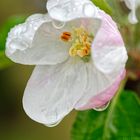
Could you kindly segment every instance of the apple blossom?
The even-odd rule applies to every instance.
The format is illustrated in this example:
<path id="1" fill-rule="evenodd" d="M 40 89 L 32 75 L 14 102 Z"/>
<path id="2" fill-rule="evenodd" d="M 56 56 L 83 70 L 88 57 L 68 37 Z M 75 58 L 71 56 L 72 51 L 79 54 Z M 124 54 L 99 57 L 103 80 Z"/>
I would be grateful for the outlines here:
<path id="1" fill-rule="evenodd" d="M 47 6 L 48 10 L 48 14 L 37 14 L 33 15 L 26 20 L 25 23 L 18 25 L 11 30 L 8 37 L 6 47 L 6 55 L 12 60 L 17 63 L 33 65 L 37 65 L 26 87 L 23 99 L 23 106 L 25 111 L 33 120 L 51 127 L 57 125 L 68 113 L 74 109 L 80 110 L 101 108 L 109 102 L 116 92 L 122 79 L 125 77 L 125 66 L 127 59 L 127 53 L 121 36 L 115 23 L 110 16 L 90 2 L 89 0 L 63 0 L 59 1 L 53 0 L 49 0 Z"/>

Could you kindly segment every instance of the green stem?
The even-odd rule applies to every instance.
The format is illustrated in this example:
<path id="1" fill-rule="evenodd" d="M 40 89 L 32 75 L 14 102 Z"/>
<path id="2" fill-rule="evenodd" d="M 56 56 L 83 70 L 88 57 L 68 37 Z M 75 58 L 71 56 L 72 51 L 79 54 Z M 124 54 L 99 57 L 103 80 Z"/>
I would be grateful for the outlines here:
<path id="1" fill-rule="evenodd" d="M 108 126 L 109 122 L 111 119 L 113 112 L 114 109 L 116 104 L 117 104 L 117 101 L 121 94 L 125 86 L 128 79 L 127 75 L 126 77 L 122 82 L 118 91 L 111 104 L 108 110 L 108 114 L 107 114 L 105 123 L 104 127 L 103 136 L 102 140 L 106 140 L 107 139 L 106 135 L 108 130 Z"/>

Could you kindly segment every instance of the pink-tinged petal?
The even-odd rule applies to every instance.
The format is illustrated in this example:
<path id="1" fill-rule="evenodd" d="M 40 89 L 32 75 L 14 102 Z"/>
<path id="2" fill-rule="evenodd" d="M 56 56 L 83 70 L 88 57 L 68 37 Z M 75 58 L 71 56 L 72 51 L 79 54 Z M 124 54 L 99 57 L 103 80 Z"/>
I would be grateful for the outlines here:
<path id="1" fill-rule="evenodd" d="M 120 85 L 120 82 L 124 79 L 125 75 L 125 69 L 117 78 L 115 82 L 109 87 L 97 95 L 92 97 L 86 105 L 85 103 L 85 105 L 75 109 L 79 110 L 84 110 L 88 109 L 97 108 L 101 107 L 111 100 L 117 91 Z"/>
<path id="2" fill-rule="evenodd" d="M 50 127 L 57 125 L 74 107 L 77 102 L 81 97 L 85 88 L 87 81 L 86 68 L 83 61 L 69 60 L 69 61 L 57 65 L 49 66 L 37 66 L 34 71 L 29 81 L 24 94 L 23 101 L 23 106 L 25 111 L 30 118 L 38 122 L 46 125 Z"/>
<path id="3" fill-rule="evenodd" d="M 82 97 L 77 103 L 75 107 L 77 109 L 81 108 L 81 107 L 86 105 L 92 98 L 97 97 L 101 97 L 100 94 L 114 85 L 115 82 L 121 74 L 124 69 L 125 69 L 125 65 L 128 57 L 127 54 L 122 38 L 115 23 L 110 16 L 106 14 L 102 11 L 99 11 L 100 15 L 102 18 L 102 22 L 100 28 L 95 36 L 92 47 L 92 59 L 91 63 L 87 64 L 87 68 L 88 80 L 87 86 L 83 96 Z M 116 86 L 114 90 L 115 91 L 111 90 L 112 94 L 113 96 L 115 92 L 116 89 L 117 91 L 118 86 Z M 108 98 L 108 94 L 103 94 L 107 96 L 105 97 Z M 118 83 L 118 85 L 121 81 L 121 77 Z"/>
<path id="4" fill-rule="evenodd" d="M 96 68 L 103 73 L 108 74 L 116 74 L 116 78 L 120 71 L 125 68 L 125 65 L 128 58 L 126 49 L 123 42 L 121 35 L 117 27 L 117 26 L 110 16 L 101 11 L 100 10 L 100 15 L 102 18 L 102 23 L 100 28 L 94 39 L 92 47 L 92 57 Z"/>

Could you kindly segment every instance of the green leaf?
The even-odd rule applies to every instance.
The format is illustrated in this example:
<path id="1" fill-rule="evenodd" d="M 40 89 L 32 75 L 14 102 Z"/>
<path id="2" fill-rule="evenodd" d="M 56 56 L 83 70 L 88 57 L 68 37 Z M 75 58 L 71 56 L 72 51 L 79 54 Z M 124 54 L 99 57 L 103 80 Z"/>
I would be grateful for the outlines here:
<path id="1" fill-rule="evenodd" d="M 136 95 L 136 94 L 130 91 L 124 91 L 120 94 L 117 94 L 117 95 L 112 102 L 109 108 L 105 111 L 101 112 L 97 112 L 93 110 L 81 112 L 78 115 L 72 131 L 72 140 L 125 140 L 139 140 L 140 138 L 140 103 L 139 99 Z"/>
<path id="2" fill-rule="evenodd" d="M 93 3 L 101 9 L 105 11 L 107 13 L 111 15 L 112 13 L 112 9 L 106 1 L 107 0 L 91 0 Z"/>
<path id="3" fill-rule="evenodd" d="M 5 22 L 1 28 L 0 29 L 0 50 L 4 50 L 5 48 L 6 39 L 9 31 L 10 31 L 10 29 L 16 25 L 25 21 L 26 16 L 21 15 L 19 16 L 13 16 L 7 19 L 7 21 L 5 21 Z"/>
<path id="4" fill-rule="evenodd" d="M 5 55 L 4 51 L 1 51 L 0 54 L 0 70 L 5 68 L 13 64 Z"/>

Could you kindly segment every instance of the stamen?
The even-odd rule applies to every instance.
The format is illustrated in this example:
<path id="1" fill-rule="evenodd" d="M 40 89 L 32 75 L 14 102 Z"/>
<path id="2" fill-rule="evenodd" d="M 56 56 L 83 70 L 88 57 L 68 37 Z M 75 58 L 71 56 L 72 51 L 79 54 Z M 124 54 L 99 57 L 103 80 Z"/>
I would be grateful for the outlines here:
<path id="1" fill-rule="evenodd" d="M 71 47 L 69 51 L 69 55 L 72 57 L 76 56 L 77 55 L 77 51 L 76 48 L 72 47 Z"/>
<path id="2" fill-rule="evenodd" d="M 71 47 L 69 50 L 69 55 L 72 57 L 79 56 L 77 57 L 83 58 L 81 59 L 85 62 L 88 62 L 90 60 L 91 46 L 94 36 L 90 33 L 90 35 L 82 25 L 81 27 L 73 29 L 73 32 L 72 33 L 68 32 L 63 32 L 61 36 L 61 40 L 62 40 L 66 42 L 72 41 L 71 42 L 72 46 Z"/>

